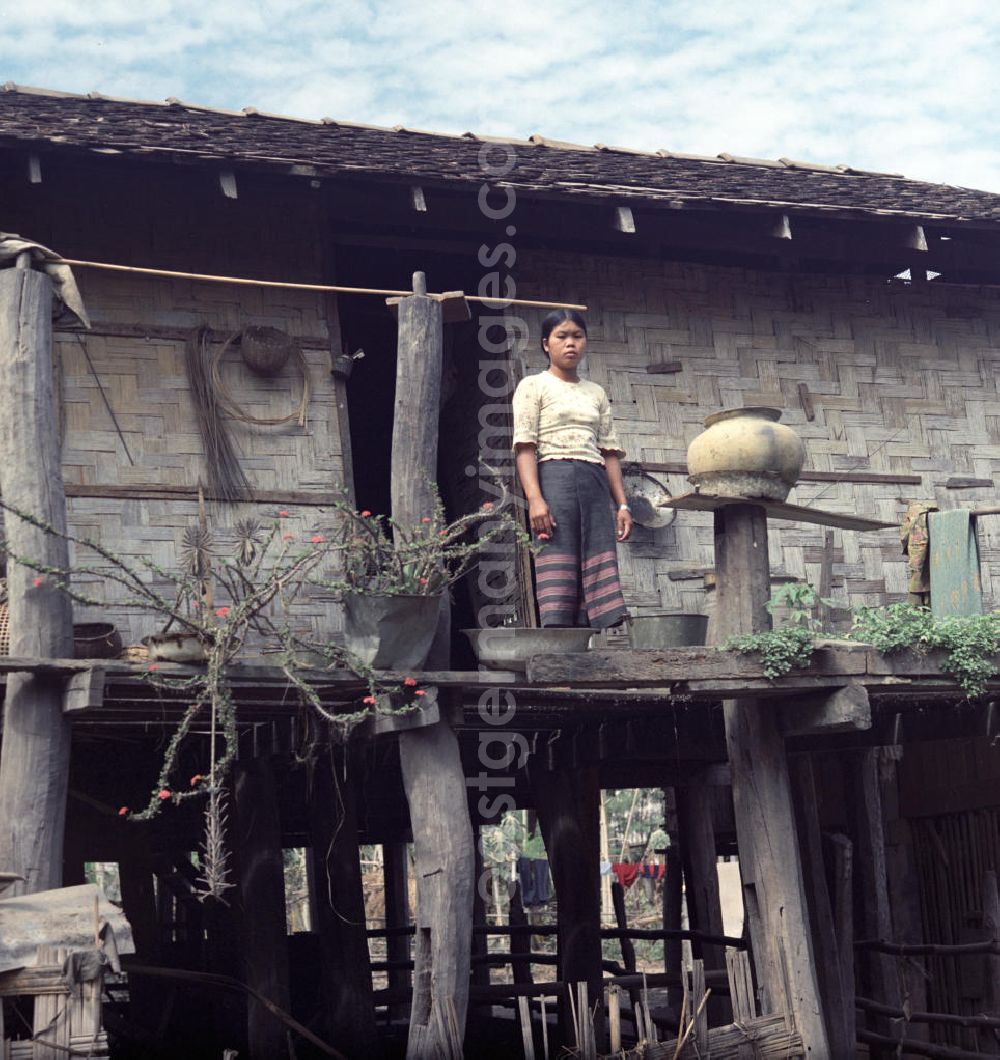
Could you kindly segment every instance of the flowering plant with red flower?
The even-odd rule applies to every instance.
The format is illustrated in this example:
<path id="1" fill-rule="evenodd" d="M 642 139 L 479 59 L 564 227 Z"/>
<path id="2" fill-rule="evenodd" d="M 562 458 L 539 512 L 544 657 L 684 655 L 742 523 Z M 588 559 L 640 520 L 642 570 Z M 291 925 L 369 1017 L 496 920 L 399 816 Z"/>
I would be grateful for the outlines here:
<path id="1" fill-rule="evenodd" d="M 496 502 L 489 501 L 476 510 L 449 522 L 436 489 L 432 489 L 431 509 L 410 526 L 390 517 L 373 515 L 368 509 L 357 511 L 346 505 L 337 505 L 341 524 L 335 543 L 343 550 L 343 579 L 319 582 L 326 588 L 334 591 L 381 595 L 438 595 L 470 570 L 483 552 L 500 539 L 532 548 L 532 542 L 515 517 L 509 491 L 502 485 L 498 487 Z"/>

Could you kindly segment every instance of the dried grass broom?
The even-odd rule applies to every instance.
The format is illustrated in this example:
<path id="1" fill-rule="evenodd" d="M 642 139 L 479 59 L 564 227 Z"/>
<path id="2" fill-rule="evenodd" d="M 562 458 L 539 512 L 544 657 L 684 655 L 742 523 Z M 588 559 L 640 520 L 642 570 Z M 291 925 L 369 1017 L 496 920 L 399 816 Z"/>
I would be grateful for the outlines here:
<path id="1" fill-rule="evenodd" d="M 188 382 L 205 453 L 209 490 L 219 499 L 232 502 L 248 499 L 251 495 L 251 487 L 241 466 L 218 395 L 209 371 L 208 346 L 212 330 L 203 325 L 197 329 L 186 344 L 185 361 Z"/>

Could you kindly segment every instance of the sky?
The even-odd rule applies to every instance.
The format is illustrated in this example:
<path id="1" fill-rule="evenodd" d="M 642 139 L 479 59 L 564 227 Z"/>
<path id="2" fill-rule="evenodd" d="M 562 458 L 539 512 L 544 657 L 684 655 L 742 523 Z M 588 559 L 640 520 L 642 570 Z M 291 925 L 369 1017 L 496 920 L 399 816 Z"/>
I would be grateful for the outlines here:
<path id="1" fill-rule="evenodd" d="M 840 163 L 927 180 L 1000 192 L 1000 6 L 993 0 L 829 0 L 651 0 L 422 0 L 45 0 L 0 0 L 0 82 L 152 100 L 171 98 L 227 109 L 248 107 L 289 116 L 526 138 L 532 134 L 576 143 Z"/>

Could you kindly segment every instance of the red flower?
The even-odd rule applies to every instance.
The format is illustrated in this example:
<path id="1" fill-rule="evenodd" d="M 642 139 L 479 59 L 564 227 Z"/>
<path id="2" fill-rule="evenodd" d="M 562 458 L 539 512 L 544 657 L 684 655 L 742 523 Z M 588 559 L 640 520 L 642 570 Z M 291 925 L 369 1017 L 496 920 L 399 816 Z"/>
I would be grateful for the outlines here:
<path id="1" fill-rule="evenodd" d="M 417 689 L 414 693 L 415 696 L 421 697 L 426 696 L 427 693 L 426 690 L 421 689 Z"/>
<path id="2" fill-rule="evenodd" d="M 129 813 L 129 808 L 123 805 L 119 808 L 118 812 L 118 816 L 122 817 L 125 816 Z"/>
<path id="3" fill-rule="evenodd" d="M 439 536 L 447 536 L 448 531 L 445 529 L 443 529 L 439 531 Z"/>
<path id="4" fill-rule="evenodd" d="M 215 613 L 218 618 L 224 618 L 228 616 L 230 609 L 227 605 L 216 609 Z"/>
<path id="5" fill-rule="evenodd" d="M 44 577 L 40 576 L 36 576 L 33 580 L 33 586 L 36 588 L 40 587 L 45 581 Z"/>
<path id="6" fill-rule="evenodd" d="M 416 687 L 418 683 L 416 679 L 411 676 L 407 676 L 403 681 L 403 685 L 406 687 Z"/>
<path id="7" fill-rule="evenodd" d="M 423 586 L 427 585 L 428 581 L 426 577 L 421 577 L 417 580 L 419 585 Z"/>
<path id="8" fill-rule="evenodd" d="M 364 510 L 359 514 L 364 518 L 371 517 L 372 513 L 368 510 Z"/>
<path id="9" fill-rule="evenodd" d="M 168 789 L 163 789 L 158 792 L 158 796 L 157 796 L 160 801 L 164 801 L 170 799 L 172 794 Z"/>
<path id="10" fill-rule="evenodd" d="M 324 540 L 323 536 L 319 534 L 311 536 L 311 543 L 316 544 L 322 543 Z"/>
<path id="11" fill-rule="evenodd" d="M 278 513 L 280 518 L 286 518 L 289 516 L 289 512 L 286 510 L 282 510 Z"/>
<path id="12" fill-rule="evenodd" d="M 284 541 L 289 541 L 293 539 L 293 535 L 289 533 L 287 533 L 282 535 Z"/>
<path id="13" fill-rule="evenodd" d="M 547 533 L 543 532 L 538 534 L 538 538 L 542 541 L 547 541 L 551 539 L 551 535 Z"/>
<path id="14" fill-rule="evenodd" d="M 203 778 L 201 774 L 196 774 L 190 778 L 190 785 L 193 787 L 197 785 Z"/>
<path id="15" fill-rule="evenodd" d="M 376 699 L 373 695 L 368 695 L 363 698 L 362 702 L 366 705 L 376 705 Z"/>
<path id="16" fill-rule="evenodd" d="M 493 502 L 489 501 L 483 503 L 482 508 L 485 510 L 492 510 L 494 506 Z"/>
<path id="17" fill-rule="evenodd" d="M 431 523 L 432 519 L 429 517 L 423 517 L 421 520 L 422 523 L 427 524 Z"/>
<path id="18" fill-rule="evenodd" d="M 156 672 L 159 668 L 159 664 L 155 663 L 150 663 L 147 668 L 149 672 Z"/>

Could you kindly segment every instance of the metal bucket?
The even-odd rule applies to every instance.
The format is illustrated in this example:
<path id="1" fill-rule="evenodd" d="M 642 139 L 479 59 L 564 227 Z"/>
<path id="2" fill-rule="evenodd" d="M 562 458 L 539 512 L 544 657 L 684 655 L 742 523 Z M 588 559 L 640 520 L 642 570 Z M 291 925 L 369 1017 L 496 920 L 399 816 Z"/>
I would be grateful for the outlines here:
<path id="1" fill-rule="evenodd" d="M 632 619 L 630 634 L 631 647 L 635 649 L 663 649 L 704 645 L 708 623 L 708 616 L 700 614 L 661 614 L 659 615 L 645 615 Z"/>
<path id="2" fill-rule="evenodd" d="M 441 604 L 441 595 L 385 595 L 348 593 L 344 595 L 344 638 L 346 647 L 374 669 L 408 670 L 422 668 L 434 638 Z"/>

